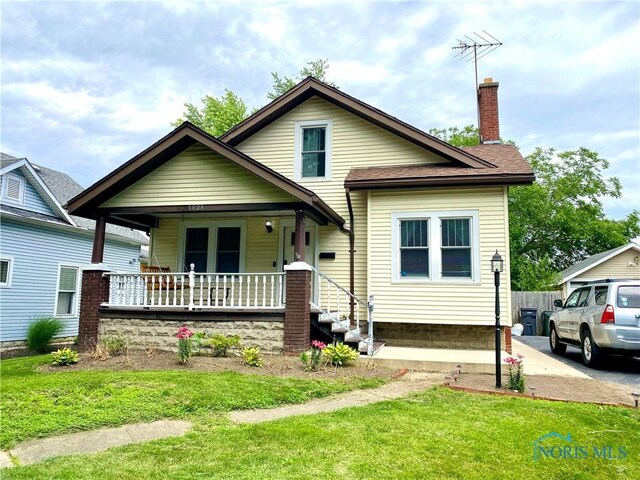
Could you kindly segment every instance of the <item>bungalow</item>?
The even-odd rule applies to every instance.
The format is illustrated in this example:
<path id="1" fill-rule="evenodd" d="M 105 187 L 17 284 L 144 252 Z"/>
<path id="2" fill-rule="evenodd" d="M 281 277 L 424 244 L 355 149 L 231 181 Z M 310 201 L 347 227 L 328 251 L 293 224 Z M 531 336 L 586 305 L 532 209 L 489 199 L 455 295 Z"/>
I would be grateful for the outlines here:
<path id="1" fill-rule="evenodd" d="M 186 122 L 68 202 L 70 213 L 97 220 L 92 274 L 84 276 L 80 334 L 82 342 L 93 343 L 99 336 L 127 331 L 134 343 L 170 347 L 173 329 L 184 323 L 203 331 L 234 332 L 269 351 L 294 353 L 308 347 L 310 338 L 346 340 L 371 354 L 379 345 L 373 339 L 400 346 L 491 348 L 494 336 L 494 279 L 488 263 L 497 249 L 509 264 L 507 186 L 529 184 L 534 181 L 533 171 L 514 146 L 499 144 L 497 83 L 488 78 L 479 87 L 482 144 L 461 150 L 313 78 L 308 78 L 217 139 Z M 127 276 L 102 263 L 103 227 L 107 221 L 150 231 L 149 273 Z M 510 341 L 510 284 L 508 268 L 500 292 L 504 344 Z"/>
<path id="2" fill-rule="evenodd" d="M 34 164 L 25 158 L 18 158 L 2 153 L 0 161 L 0 348 L 23 345 L 29 323 L 36 316 L 54 316 L 62 320 L 64 325 L 62 336 L 77 336 L 78 330 L 80 283 L 84 266 L 90 263 L 95 221 L 70 215 L 61 205 L 84 189 L 64 173 Z M 109 224 L 106 230 L 104 254 L 109 264 L 121 271 L 139 271 L 138 260 L 141 245 L 147 243 L 146 235 L 130 229 Z"/>

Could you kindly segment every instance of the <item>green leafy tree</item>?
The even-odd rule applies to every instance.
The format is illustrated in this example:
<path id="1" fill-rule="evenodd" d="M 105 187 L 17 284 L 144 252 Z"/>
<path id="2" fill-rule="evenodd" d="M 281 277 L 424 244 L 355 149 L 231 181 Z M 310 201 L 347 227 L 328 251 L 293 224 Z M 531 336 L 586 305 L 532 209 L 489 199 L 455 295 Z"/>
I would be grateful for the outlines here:
<path id="1" fill-rule="evenodd" d="M 205 95 L 202 99 L 202 109 L 190 103 L 184 103 L 186 110 L 181 118 L 172 123 L 173 126 L 178 126 L 186 120 L 212 135 L 217 137 L 223 134 L 231 128 L 247 118 L 247 107 L 243 100 L 230 90 L 225 89 L 225 94 L 220 97 L 213 97 L 209 95 Z"/>
<path id="2" fill-rule="evenodd" d="M 326 76 L 329 66 L 328 59 L 319 59 L 307 62 L 306 66 L 301 69 L 297 77 L 280 76 L 276 71 L 271 73 L 273 80 L 273 90 L 267 94 L 267 97 L 272 100 L 287 92 L 303 79 L 310 76 L 314 78 L 330 85 L 336 87 L 334 83 L 327 81 Z"/>
<path id="3" fill-rule="evenodd" d="M 243 100 L 232 91 L 225 89 L 224 95 L 217 97 L 206 95 L 201 99 L 202 107 L 188 103 L 184 103 L 185 111 L 182 116 L 171 124 L 176 127 L 186 121 L 190 122 L 205 131 L 216 137 L 220 136 L 245 119 L 249 116 L 249 111 Z M 268 99 L 274 99 L 295 86 L 298 82 L 307 77 L 311 76 L 330 85 L 336 86 L 325 79 L 329 67 L 328 60 L 319 59 L 308 62 L 300 71 L 299 76 L 295 77 L 280 76 L 278 73 L 272 72 L 273 84 L 272 91 L 267 94 Z M 251 114 L 258 110 L 254 109 Z"/>
<path id="4" fill-rule="evenodd" d="M 625 244 L 640 234 L 640 212 L 634 210 L 623 220 L 612 220 L 605 216 L 601 200 L 607 197 L 620 198 L 621 186 L 619 179 L 605 175 L 610 163 L 593 150 L 582 147 L 575 150 L 559 151 L 552 148 L 537 148 L 527 158 L 536 176 L 536 182 L 530 186 L 514 186 L 509 189 L 509 212 L 511 272 L 512 289 L 517 290 L 551 290 L 558 284 L 560 271 L 589 256 Z M 432 129 L 430 133 L 458 147 L 473 146 L 479 143 L 476 129 L 472 124 L 463 128 Z"/>

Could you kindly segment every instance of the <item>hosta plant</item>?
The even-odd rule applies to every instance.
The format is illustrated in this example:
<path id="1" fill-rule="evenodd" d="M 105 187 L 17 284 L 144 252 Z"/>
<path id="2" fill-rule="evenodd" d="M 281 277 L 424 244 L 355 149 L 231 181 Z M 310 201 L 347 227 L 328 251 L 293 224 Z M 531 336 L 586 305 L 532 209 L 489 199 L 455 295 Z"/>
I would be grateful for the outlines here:
<path id="1" fill-rule="evenodd" d="M 323 356 L 328 362 L 335 366 L 343 366 L 355 360 L 358 356 L 358 352 L 354 349 L 340 342 L 338 343 L 327 345 L 323 350 Z"/>
<path id="2" fill-rule="evenodd" d="M 61 366 L 67 366 L 73 364 L 78 363 L 79 357 L 77 352 L 72 350 L 69 348 L 65 348 L 57 350 L 51 353 L 52 357 L 52 363 Z"/>
<path id="3" fill-rule="evenodd" d="M 263 367 L 263 362 L 260 353 L 260 347 L 254 346 L 256 347 L 246 347 L 242 349 L 242 354 L 245 364 L 249 366 L 258 367 Z"/>

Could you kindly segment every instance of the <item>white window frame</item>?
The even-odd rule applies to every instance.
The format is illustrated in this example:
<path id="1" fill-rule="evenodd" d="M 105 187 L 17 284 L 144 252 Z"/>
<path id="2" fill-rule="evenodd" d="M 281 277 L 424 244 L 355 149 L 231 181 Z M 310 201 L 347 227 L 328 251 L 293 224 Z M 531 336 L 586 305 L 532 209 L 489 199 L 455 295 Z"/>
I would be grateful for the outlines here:
<path id="1" fill-rule="evenodd" d="M 12 256 L 2 256 L 1 258 L 0 256 L 0 261 L 4 261 L 8 262 L 7 275 L 7 277 L 6 282 L 0 282 L 0 288 L 10 288 L 11 286 L 13 269 L 14 261 L 14 257 Z"/>
<path id="2" fill-rule="evenodd" d="M 22 205 L 24 204 L 26 184 L 26 179 L 23 177 L 9 173 L 4 175 L 2 183 L 2 190 L 1 194 L 2 200 L 8 202 Z M 20 198 L 16 199 L 9 197 L 7 193 L 9 181 L 9 179 L 17 180 L 20 184 Z"/>
<path id="3" fill-rule="evenodd" d="M 184 248 L 186 244 L 186 232 L 188 228 L 209 228 L 209 233 L 207 259 L 207 272 L 197 272 L 200 273 L 213 273 L 217 271 L 217 249 L 218 227 L 240 227 L 240 248 L 239 273 L 245 273 L 246 255 L 246 238 L 247 222 L 244 220 L 191 220 L 182 222 L 181 227 L 178 264 L 177 263 L 178 270 L 181 270 L 184 263 Z M 230 273 L 228 272 L 218 272 L 221 273 Z"/>
<path id="4" fill-rule="evenodd" d="M 477 210 L 396 212 L 391 214 L 391 235 L 392 283 L 450 283 L 459 284 L 480 283 L 479 215 Z M 470 220 L 471 266 L 472 273 L 471 278 L 447 277 L 442 277 L 441 236 L 441 220 L 458 218 L 466 218 Z M 424 276 L 402 276 L 400 270 L 400 220 L 429 220 L 429 277 Z"/>
<path id="5" fill-rule="evenodd" d="M 82 270 L 82 266 L 78 264 L 59 263 L 56 281 L 56 290 L 53 311 L 53 315 L 57 318 L 74 318 L 79 316 L 79 305 Z M 73 303 L 73 308 L 72 313 L 66 314 L 57 312 L 58 302 L 58 297 L 60 292 L 59 287 L 60 277 L 62 268 L 73 268 L 77 270 L 76 280 L 75 299 Z"/>
<path id="6" fill-rule="evenodd" d="M 329 119 L 324 120 L 319 120 L 299 121 L 295 122 L 294 161 L 294 179 L 297 181 L 330 181 L 332 170 L 332 137 L 333 121 Z M 304 128 L 309 128 L 311 127 L 323 127 L 326 129 L 325 134 L 325 175 L 320 177 L 302 177 L 302 133 Z"/>

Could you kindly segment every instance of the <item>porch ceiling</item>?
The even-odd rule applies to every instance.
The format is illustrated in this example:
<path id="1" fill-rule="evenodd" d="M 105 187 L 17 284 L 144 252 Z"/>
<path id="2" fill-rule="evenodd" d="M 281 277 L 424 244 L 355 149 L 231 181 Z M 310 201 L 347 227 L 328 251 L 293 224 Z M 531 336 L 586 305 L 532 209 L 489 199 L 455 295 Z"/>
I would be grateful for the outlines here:
<path id="1" fill-rule="evenodd" d="M 109 222 L 135 228 L 147 229 L 156 225 L 156 215 L 169 213 L 232 212 L 241 212 L 275 210 L 283 211 L 302 210 L 315 221 L 320 224 L 333 223 L 341 227 L 345 224 L 344 219 L 331 208 L 316 194 L 203 131 L 186 121 L 169 134 L 70 200 L 67 205 L 69 213 L 88 218 L 107 217 Z M 293 197 L 294 201 L 290 202 L 260 203 L 215 204 L 116 207 L 104 208 L 104 203 L 125 190 L 196 143 L 201 144 L 269 184 Z"/>

